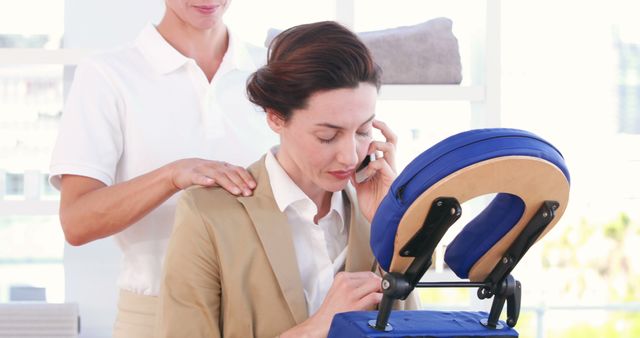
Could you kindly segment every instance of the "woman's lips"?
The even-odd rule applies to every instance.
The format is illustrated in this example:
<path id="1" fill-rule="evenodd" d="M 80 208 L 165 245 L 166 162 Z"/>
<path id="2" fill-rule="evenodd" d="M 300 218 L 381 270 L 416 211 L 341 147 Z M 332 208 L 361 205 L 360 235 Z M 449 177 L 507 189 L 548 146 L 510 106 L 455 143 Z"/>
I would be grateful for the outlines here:
<path id="1" fill-rule="evenodd" d="M 221 5 L 200 5 L 198 6 L 193 6 L 196 10 L 202 14 L 206 14 L 207 15 L 215 13 L 220 6 Z"/>
<path id="2" fill-rule="evenodd" d="M 354 171 L 355 170 L 348 170 L 346 171 L 330 171 L 329 173 L 335 177 L 341 180 L 347 179 L 351 177 Z"/>

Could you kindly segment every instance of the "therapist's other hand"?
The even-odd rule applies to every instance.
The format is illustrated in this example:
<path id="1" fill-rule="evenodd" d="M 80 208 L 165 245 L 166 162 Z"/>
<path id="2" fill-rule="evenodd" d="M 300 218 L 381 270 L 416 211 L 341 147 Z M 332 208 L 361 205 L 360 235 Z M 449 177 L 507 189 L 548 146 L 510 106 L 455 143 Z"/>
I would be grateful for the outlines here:
<path id="1" fill-rule="evenodd" d="M 355 180 L 355 174 L 351 181 L 356 189 L 360 208 L 365 218 L 371 222 L 380 203 L 387 193 L 396 176 L 395 165 L 395 154 L 397 142 L 397 137 L 393 131 L 383 122 L 378 120 L 373 120 L 373 127 L 380 130 L 386 141 L 371 141 L 367 154 L 375 153 L 380 154 L 382 152 L 383 156 L 378 158 L 367 166 L 365 175 L 370 177 L 366 181 L 358 184 Z"/>
<path id="2" fill-rule="evenodd" d="M 316 313 L 299 325 L 282 334 L 280 338 L 293 337 L 326 337 L 335 314 L 342 312 L 372 310 L 379 304 L 382 298 L 381 287 L 381 278 L 377 275 L 371 272 L 339 272 L 335 277 L 333 282 L 324 301 Z"/>
<path id="3" fill-rule="evenodd" d="M 221 161 L 214 161 L 195 158 L 184 159 L 173 162 L 169 165 L 171 176 L 171 182 L 176 189 L 182 190 L 194 185 L 198 185 L 208 187 L 213 187 L 218 186 L 235 195 L 239 195 L 248 196 L 252 195 L 252 191 L 256 186 L 256 182 L 248 171 L 244 167 L 237 166 Z"/>

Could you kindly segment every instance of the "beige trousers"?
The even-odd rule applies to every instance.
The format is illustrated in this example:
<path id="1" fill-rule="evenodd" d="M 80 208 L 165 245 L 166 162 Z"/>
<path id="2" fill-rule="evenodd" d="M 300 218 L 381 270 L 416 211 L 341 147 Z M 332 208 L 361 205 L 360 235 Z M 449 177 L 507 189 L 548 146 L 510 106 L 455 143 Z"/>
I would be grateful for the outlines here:
<path id="1" fill-rule="evenodd" d="M 113 333 L 113 338 L 153 338 L 156 317 L 157 297 L 153 296 L 146 296 L 133 293 L 129 291 L 120 290 L 118 305 L 118 312 Z"/>

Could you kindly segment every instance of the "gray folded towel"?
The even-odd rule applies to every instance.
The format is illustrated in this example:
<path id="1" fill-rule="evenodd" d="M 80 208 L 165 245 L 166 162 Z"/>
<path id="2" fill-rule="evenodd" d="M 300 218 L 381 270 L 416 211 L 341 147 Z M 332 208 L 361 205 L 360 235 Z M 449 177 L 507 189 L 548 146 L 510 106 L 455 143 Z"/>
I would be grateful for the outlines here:
<path id="1" fill-rule="evenodd" d="M 420 24 L 377 31 L 357 33 L 371 51 L 375 61 L 383 70 L 382 83 L 387 84 L 459 84 L 462 80 L 460 56 L 457 40 L 452 31 L 452 21 L 447 18 L 436 18 Z M 272 28 L 268 32 L 264 46 L 268 46 L 271 41 L 281 31 Z"/>

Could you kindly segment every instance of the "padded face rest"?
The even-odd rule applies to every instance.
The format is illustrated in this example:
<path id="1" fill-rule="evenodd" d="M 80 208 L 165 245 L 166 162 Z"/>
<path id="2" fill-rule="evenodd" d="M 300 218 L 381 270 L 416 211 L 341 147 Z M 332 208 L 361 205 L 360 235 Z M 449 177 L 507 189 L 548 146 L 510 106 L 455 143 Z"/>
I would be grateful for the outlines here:
<path id="1" fill-rule="evenodd" d="M 421 154 L 408 165 L 393 183 L 388 194 L 384 198 L 376 213 L 372 222 L 371 235 L 371 248 L 376 258 L 383 269 L 389 271 L 392 259 L 395 253 L 394 243 L 399 224 L 406 211 L 421 194 L 447 176 L 460 170 L 486 160 L 509 156 L 525 156 L 544 160 L 558 167 L 569 182 L 569 174 L 561 154 L 558 150 L 541 138 L 527 131 L 512 129 L 498 128 L 473 130 L 454 135 L 440 142 Z M 500 205 L 506 202 L 515 203 L 513 199 L 509 199 L 500 195 L 495 205 Z"/>
<path id="2" fill-rule="evenodd" d="M 521 217 L 525 208 L 525 204 L 522 199 L 517 196 L 505 193 L 499 193 L 492 201 L 478 216 L 468 223 L 453 241 L 448 245 L 445 255 L 445 261 L 450 268 L 461 278 L 468 278 L 469 271 L 478 260 L 484 254 L 501 238 L 512 228 Z"/>

